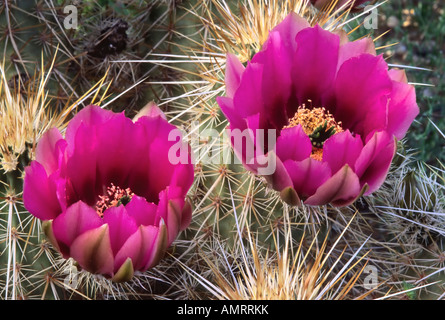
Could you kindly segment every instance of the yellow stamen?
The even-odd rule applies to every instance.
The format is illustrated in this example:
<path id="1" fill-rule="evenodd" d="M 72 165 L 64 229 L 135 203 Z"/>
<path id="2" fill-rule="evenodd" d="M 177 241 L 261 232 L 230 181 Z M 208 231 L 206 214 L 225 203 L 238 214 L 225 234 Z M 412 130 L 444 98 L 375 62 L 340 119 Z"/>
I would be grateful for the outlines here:
<path id="1" fill-rule="evenodd" d="M 312 158 L 319 161 L 322 161 L 323 155 L 323 149 L 321 148 L 313 147 L 312 150 L 312 152 L 310 156 Z"/>
<path id="2" fill-rule="evenodd" d="M 289 124 L 282 129 L 294 127 L 300 125 L 305 133 L 310 137 L 313 144 L 311 158 L 321 161 L 323 154 L 323 141 L 314 144 L 311 135 L 318 129 L 322 126 L 326 126 L 325 131 L 334 130 L 334 133 L 338 133 L 344 131 L 341 125 L 341 122 L 337 122 L 331 114 L 324 108 L 315 108 L 307 109 L 304 104 L 299 107 L 293 118 L 289 119 Z"/>
<path id="3" fill-rule="evenodd" d="M 105 210 L 111 207 L 115 207 L 124 204 L 128 203 L 134 195 L 130 188 L 123 189 L 113 184 L 110 185 L 112 186 L 107 188 L 107 195 L 99 196 L 99 200 L 96 204 L 96 211 L 98 215 L 102 218 Z M 124 201 L 125 200 L 128 202 L 124 203 Z"/>

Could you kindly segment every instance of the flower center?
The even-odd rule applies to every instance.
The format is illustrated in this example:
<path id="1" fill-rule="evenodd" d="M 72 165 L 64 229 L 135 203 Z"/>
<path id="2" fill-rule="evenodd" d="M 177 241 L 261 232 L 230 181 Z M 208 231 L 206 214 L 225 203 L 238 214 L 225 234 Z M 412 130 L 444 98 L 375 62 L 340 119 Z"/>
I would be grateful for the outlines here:
<path id="1" fill-rule="evenodd" d="M 102 218 L 105 210 L 111 207 L 115 207 L 128 204 L 134 195 L 130 188 L 123 189 L 111 183 L 111 186 L 107 188 L 106 195 L 100 196 L 95 206 L 97 214 Z"/>
<path id="2" fill-rule="evenodd" d="M 289 124 L 282 129 L 289 128 L 301 125 L 303 130 L 310 138 L 312 145 L 312 149 L 311 158 L 321 161 L 322 159 L 324 142 L 330 137 L 336 133 L 344 131 L 341 125 L 341 122 L 337 122 L 331 114 L 324 108 L 315 108 L 307 109 L 304 104 L 299 107 L 293 118 L 289 119 Z"/>

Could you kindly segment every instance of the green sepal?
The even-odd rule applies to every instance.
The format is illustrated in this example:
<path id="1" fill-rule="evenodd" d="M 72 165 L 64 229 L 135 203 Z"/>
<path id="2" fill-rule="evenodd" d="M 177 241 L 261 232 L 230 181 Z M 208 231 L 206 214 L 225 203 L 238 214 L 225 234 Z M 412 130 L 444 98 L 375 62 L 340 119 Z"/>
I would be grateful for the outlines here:
<path id="1" fill-rule="evenodd" d="M 131 258 L 127 258 L 126 261 L 125 261 L 111 280 L 114 282 L 119 283 L 130 281 L 133 278 L 134 274 L 134 269 L 133 264 Z"/>
<path id="2" fill-rule="evenodd" d="M 283 201 L 292 206 L 301 206 L 301 202 L 299 197 L 297 193 L 293 187 L 287 187 L 280 192 L 280 196 Z"/>
<path id="3" fill-rule="evenodd" d="M 52 225 L 53 220 L 44 220 L 46 221 L 42 221 L 42 229 L 47 239 L 52 245 L 56 250 L 60 252 L 60 249 L 57 241 L 54 235 Z"/>

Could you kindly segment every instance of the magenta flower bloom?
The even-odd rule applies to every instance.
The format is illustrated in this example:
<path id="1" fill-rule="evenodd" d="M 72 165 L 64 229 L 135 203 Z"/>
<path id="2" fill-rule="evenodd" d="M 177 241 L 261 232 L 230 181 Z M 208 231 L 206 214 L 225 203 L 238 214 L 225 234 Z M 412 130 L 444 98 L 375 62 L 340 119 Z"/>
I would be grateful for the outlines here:
<path id="1" fill-rule="evenodd" d="M 273 189 L 280 191 L 283 200 L 296 206 L 302 200 L 309 205 L 321 205 L 329 203 L 338 206 L 348 205 L 363 194 L 368 195 L 377 189 L 384 181 L 396 149 L 396 139 L 402 139 L 418 112 L 414 87 L 408 84 L 404 71 L 396 69 L 389 70 L 382 56 L 376 56 L 375 48 L 370 38 L 349 42 L 345 34 L 338 35 L 325 30 L 318 26 L 310 27 L 306 20 L 293 13 L 271 31 L 268 40 L 245 68 L 232 53 L 227 55 L 225 82 L 226 86 L 226 97 L 218 97 L 217 101 L 229 122 L 229 129 L 252 132 L 246 136 L 247 142 L 240 147 L 232 142 L 235 153 L 247 169 L 255 173 L 259 172 L 264 155 L 276 155 L 276 165 L 273 173 L 264 175 Z M 261 145 L 256 142 L 258 129 L 275 130 L 277 139 L 275 149 L 266 146 L 257 152 Z M 254 156 L 246 152 L 248 144 L 256 147 Z"/>
<path id="2" fill-rule="evenodd" d="M 36 217 L 46 221 L 44 225 L 48 238 L 65 258 L 73 257 L 84 270 L 111 278 L 115 281 L 128 281 L 135 271 L 144 271 L 156 264 L 181 230 L 189 225 L 191 218 L 191 206 L 185 197 L 194 180 L 194 169 L 190 161 L 186 164 L 171 164 L 168 158 L 168 149 L 180 141 L 168 141 L 169 133 L 176 128 L 168 123 L 164 115 L 157 106 L 153 105 L 146 115 L 133 122 L 122 113 L 117 114 L 96 106 L 89 106 L 80 111 L 67 126 L 65 140 L 57 129 L 50 129 L 37 144 L 36 158 L 25 171 L 23 198 L 25 208 Z"/>
<path id="3" fill-rule="evenodd" d="M 345 10 L 349 8 L 352 4 L 353 9 L 355 9 L 360 6 L 364 4 L 364 3 L 371 2 L 371 0 L 355 0 L 353 3 L 353 0 L 338 0 L 335 6 L 335 9 L 341 8 L 346 4 L 348 5 L 344 7 Z M 310 0 L 311 4 L 315 6 L 315 7 L 319 9 L 326 8 L 330 7 L 336 0 Z"/>

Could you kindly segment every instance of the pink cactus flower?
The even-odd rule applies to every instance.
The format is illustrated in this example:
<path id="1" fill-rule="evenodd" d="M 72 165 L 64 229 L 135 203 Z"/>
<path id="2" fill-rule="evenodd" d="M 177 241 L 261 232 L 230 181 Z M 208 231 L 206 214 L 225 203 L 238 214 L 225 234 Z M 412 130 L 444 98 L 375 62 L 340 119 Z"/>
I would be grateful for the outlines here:
<path id="1" fill-rule="evenodd" d="M 334 34 L 318 26 L 310 27 L 307 21 L 296 14 L 292 13 L 271 31 L 268 39 L 261 50 L 248 63 L 246 67 L 232 54 L 227 54 L 225 79 L 227 95 L 216 99 L 229 122 L 229 130 L 251 131 L 241 148 L 232 142 L 233 151 L 248 169 L 257 175 L 261 166 L 259 157 L 273 155 L 276 163 L 274 172 L 264 176 L 272 188 L 280 192 L 283 200 L 293 205 L 299 205 L 302 201 L 308 205 L 322 205 L 330 203 L 336 206 L 344 206 L 352 203 L 361 195 L 368 195 L 377 189 L 384 181 L 396 150 L 396 139 L 402 139 L 419 111 L 413 86 L 409 85 L 404 71 L 397 69 L 388 70 L 388 66 L 381 55 L 376 55 L 374 44 L 370 38 L 350 42 L 344 33 Z M 255 133 L 259 130 L 275 130 L 277 139 L 274 148 L 258 145 Z M 249 144 L 256 146 L 255 155 L 251 157 L 245 150 Z"/>
<path id="2" fill-rule="evenodd" d="M 371 2 L 371 0 L 319 0 L 310 0 L 311 4 L 315 6 L 317 9 L 330 8 L 336 2 L 334 9 L 344 8 L 344 10 L 349 9 L 352 4 L 352 9 L 356 9 L 366 3 Z"/>
<path id="3" fill-rule="evenodd" d="M 65 258 L 72 257 L 84 269 L 95 274 L 101 274 L 117 282 L 130 280 L 136 271 L 144 271 L 156 265 L 178 233 L 189 225 L 191 218 L 191 207 L 186 195 L 193 182 L 194 172 L 192 163 L 172 165 L 168 158 L 168 151 L 171 145 L 182 142 L 169 141 L 168 136 L 175 127 L 168 123 L 164 115 L 157 106 L 152 105 L 145 115 L 134 122 L 122 113 L 114 113 L 96 106 L 89 106 L 80 111 L 69 123 L 64 139 L 57 129 L 50 129 L 39 142 L 36 149 L 36 158 L 25 171 L 23 198 L 25 208 L 36 217 L 44 221 L 44 229 L 49 239 Z"/>

